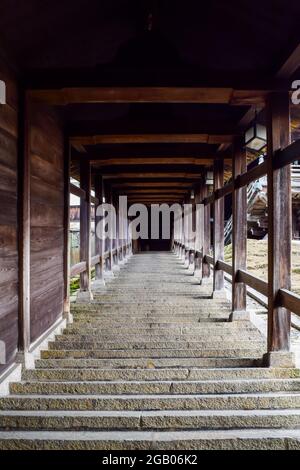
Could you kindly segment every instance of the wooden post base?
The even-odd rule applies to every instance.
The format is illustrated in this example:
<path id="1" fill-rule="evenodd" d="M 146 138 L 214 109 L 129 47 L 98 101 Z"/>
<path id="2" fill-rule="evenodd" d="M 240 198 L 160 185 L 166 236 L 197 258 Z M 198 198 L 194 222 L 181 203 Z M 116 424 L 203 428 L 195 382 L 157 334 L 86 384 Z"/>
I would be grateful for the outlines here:
<path id="1" fill-rule="evenodd" d="M 264 365 L 268 367 L 281 368 L 294 368 L 295 366 L 295 357 L 293 352 L 287 351 L 272 351 L 274 352 L 269 352 L 264 355 L 263 357 L 263 361 Z"/>
<path id="2" fill-rule="evenodd" d="M 212 299 L 219 299 L 223 300 L 221 299 L 227 300 L 227 293 L 225 289 L 219 289 L 221 290 L 217 290 L 213 291 L 212 295 Z"/>
<path id="3" fill-rule="evenodd" d="M 104 279 L 97 279 L 92 282 L 92 290 L 97 290 L 105 287 L 105 283 Z"/>
<path id="4" fill-rule="evenodd" d="M 88 303 L 93 300 L 93 295 L 91 291 L 89 290 L 85 291 L 79 291 L 77 294 L 76 302 L 79 303 Z"/>
<path id="5" fill-rule="evenodd" d="M 242 311 L 233 311 L 230 316 L 229 319 L 229 321 L 233 322 L 234 321 L 250 321 L 250 313 L 245 310 L 240 310 Z"/>

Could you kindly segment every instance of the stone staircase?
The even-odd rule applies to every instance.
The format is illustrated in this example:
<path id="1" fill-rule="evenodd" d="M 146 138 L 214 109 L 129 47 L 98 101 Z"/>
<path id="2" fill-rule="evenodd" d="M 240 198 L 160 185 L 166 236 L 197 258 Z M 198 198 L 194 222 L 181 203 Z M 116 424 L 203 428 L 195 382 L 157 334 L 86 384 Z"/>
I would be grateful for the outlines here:
<path id="1" fill-rule="evenodd" d="M 300 449 L 300 371 L 293 369 L 270 369 L 261 367 L 261 358 L 265 350 L 265 340 L 250 322 L 228 322 L 231 307 L 226 301 L 209 299 L 211 288 L 199 284 L 192 274 L 172 252 L 135 254 L 103 290 L 96 292 L 94 302 L 88 305 L 77 304 L 73 306 L 74 323 L 55 339 L 37 361 L 35 369 L 23 371 L 22 382 L 11 384 L 9 396 L 0 398 L 0 449 L 102 449 L 106 450 L 129 449 Z"/>

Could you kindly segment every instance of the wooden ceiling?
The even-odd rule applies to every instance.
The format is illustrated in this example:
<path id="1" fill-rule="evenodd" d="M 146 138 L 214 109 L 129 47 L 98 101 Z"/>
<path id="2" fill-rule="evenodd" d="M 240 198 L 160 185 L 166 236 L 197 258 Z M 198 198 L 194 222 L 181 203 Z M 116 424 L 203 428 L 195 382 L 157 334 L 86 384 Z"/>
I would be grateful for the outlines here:
<path id="1" fill-rule="evenodd" d="M 233 139 L 244 131 L 257 113 L 264 109 L 266 99 L 269 93 L 290 89 L 292 78 L 300 78 L 300 32 L 299 27 L 300 1 L 268 0 L 232 0 L 228 2 L 213 0 L 208 2 L 173 0 L 113 0 L 106 2 L 80 0 L 53 2 L 34 0 L 1 0 L 0 39 L 16 59 L 16 64 L 25 81 L 29 95 L 49 106 L 56 106 L 65 121 L 72 148 L 71 174 L 79 178 L 79 163 L 82 158 L 90 161 L 93 176 L 101 174 L 116 194 L 127 194 L 131 202 L 163 202 L 182 201 L 212 166 L 215 158 L 225 159 L 226 178 L 230 178 L 231 148 Z M 299 135 L 300 115 L 298 109 L 294 109 L 293 123 L 294 135 Z M 147 20 L 151 13 L 151 26 Z M 263 111 L 259 117 L 264 120 Z"/>

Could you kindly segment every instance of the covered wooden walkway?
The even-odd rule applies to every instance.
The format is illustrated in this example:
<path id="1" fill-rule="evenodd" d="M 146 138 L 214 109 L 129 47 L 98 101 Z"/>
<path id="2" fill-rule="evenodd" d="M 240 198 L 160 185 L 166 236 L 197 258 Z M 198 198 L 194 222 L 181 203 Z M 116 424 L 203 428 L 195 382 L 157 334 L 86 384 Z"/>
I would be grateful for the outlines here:
<path id="1" fill-rule="evenodd" d="M 232 277 L 232 302 L 226 305 L 226 320 L 213 325 L 223 331 L 248 328 L 247 286 L 268 297 L 268 340 L 251 355 L 264 370 L 258 374 L 278 374 L 287 379 L 295 364 L 290 348 L 291 312 L 300 316 L 300 297 L 291 291 L 291 241 L 292 225 L 290 164 L 300 159 L 300 122 L 298 81 L 300 72 L 299 2 L 278 2 L 275 10 L 272 2 L 247 1 L 211 2 L 205 6 L 197 2 L 146 2 L 113 0 L 109 2 L 46 2 L 43 8 L 37 0 L 19 1 L 17 16 L 9 0 L 2 0 L 0 23 L 0 323 L 0 392 L 3 396 L 18 389 L 18 380 L 34 377 L 41 352 L 46 356 L 48 343 L 67 328 L 67 336 L 84 317 L 83 332 L 95 320 L 93 308 L 100 294 L 112 301 L 110 290 L 114 288 L 122 315 L 127 315 L 128 290 L 121 287 L 127 272 L 131 283 L 140 264 L 147 260 L 149 286 L 153 277 L 161 303 L 167 302 L 168 294 L 163 289 L 164 270 L 176 265 L 179 293 L 184 287 L 191 296 L 181 297 L 180 307 L 171 304 L 168 315 L 193 313 L 214 318 L 215 306 L 225 300 L 224 276 Z M 247 185 L 261 176 L 267 176 L 268 208 L 268 281 L 259 279 L 247 271 Z M 175 220 L 169 238 L 133 240 L 126 211 L 132 204 L 165 204 L 191 204 L 193 215 L 186 232 L 186 217 L 179 226 Z M 113 204 L 118 218 L 116 235 L 105 240 L 96 237 L 92 245 L 92 226 L 100 221 L 99 215 L 91 216 L 103 202 Z M 80 197 L 80 260 L 70 266 L 70 195 Z M 6 411 L 28 410 L 29 400 L 4 398 L 0 402 L 0 429 L 6 428 Z M 227 207 L 232 208 L 232 264 L 224 262 L 224 220 Z M 143 290 L 137 281 L 137 300 L 133 316 L 149 302 L 159 302 L 151 288 Z M 75 276 L 80 277 L 77 301 L 80 309 L 73 318 L 70 283 Z M 191 368 L 193 361 L 206 362 L 205 347 L 201 347 L 195 357 L 186 356 L 184 367 Z M 245 139 L 248 129 L 256 133 L 264 128 L 267 134 L 259 139 Z M 232 350 L 229 362 L 240 360 L 238 348 Z M 49 399 L 44 408 L 53 412 L 56 402 Z M 125 208 L 119 203 L 119 196 L 126 196 L 129 204 Z M 190 242 L 190 234 L 197 226 L 196 241 Z M 167 289 L 175 289 L 170 272 Z M 293 406 L 298 416 L 299 403 L 296 398 Z M 279 445 L 288 446 L 285 433 Z M 97 411 L 104 411 L 104 404 L 99 400 Z M 218 367 L 217 355 L 213 355 L 213 367 Z M 186 273 L 190 274 L 189 285 L 185 287 Z M 262 154 L 261 164 L 252 164 Z M 194 412 L 200 403 L 194 402 Z"/>

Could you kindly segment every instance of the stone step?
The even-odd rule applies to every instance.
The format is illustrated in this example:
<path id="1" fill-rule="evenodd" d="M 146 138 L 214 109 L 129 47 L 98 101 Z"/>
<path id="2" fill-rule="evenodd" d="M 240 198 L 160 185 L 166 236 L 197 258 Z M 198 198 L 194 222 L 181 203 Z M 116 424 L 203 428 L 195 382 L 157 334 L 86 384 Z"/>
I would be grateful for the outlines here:
<path id="1" fill-rule="evenodd" d="M 144 381 L 100 382 L 86 382 L 82 381 L 78 382 L 43 382 L 39 381 L 31 382 L 10 383 L 10 393 L 18 395 L 24 394 L 35 395 L 78 395 L 125 394 L 130 395 L 145 394 L 149 395 L 156 394 L 173 394 L 177 395 L 184 394 L 219 394 L 248 393 L 292 391 L 300 392 L 300 379 L 262 379 L 240 380 L 199 381 L 160 381 L 154 382 Z"/>
<path id="2" fill-rule="evenodd" d="M 168 341 L 175 342 L 173 341 L 185 342 L 198 342 L 202 339 L 196 334 L 195 335 L 189 334 L 172 334 L 171 332 L 159 335 L 151 334 L 144 335 L 138 334 L 126 334 L 122 335 L 117 333 L 108 335 L 99 333 L 99 330 L 90 331 L 84 334 L 84 331 L 81 335 L 75 331 L 70 331 L 70 330 L 61 335 L 56 338 L 61 340 L 64 336 L 68 340 L 76 338 L 77 341 L 93 340 L 94 338 L 102 342 L 119 342 L 123 341 L 128 342 L 164 342 Z"/>
<path id="3" fill-rule="evenodd" d="M 128 327 L 128 325 L 132 325 L 136 327 L 145 325 L 146 327 L 150 324 L 161 322 L 166 324 L 171 323 L 183 324 L 188 322 L 190 325 L 201 326 L 215 326 L 227 323 L 229 319 L 229 313 L 223 314 L 216 314 L 212 313 L 204 316 L 200 314 L 186 315 L 184 316 L 175 314 L 173 315 L 152 315 L 138 316 L 140 315 L 132 316 L 122 316 L 122 319 L 118 321 L 118 315 L 111 313 L 111 315 L 104 315 L 98 314 L 96 318 L 104 321 L 94 324 L 93 318 L 90 317 L 91 321 L 86 323 L 84 322 L 74 322 L 73 328 L 81 328 L 85 326 L 88 327 L 100 328 L 101 324 L 107 327 L 113 326 L 111 327 L 119 326 L 119 328 Z M 242 324 L 240 328 L 243 328 Z"/>
<path id="4" fill-rule="evenodd" d="M 74 349 L 97 350 L 133 350 L 131 349 L 140 350 L 155 350 L 166 349 L 180 351 L 188 349 L 197 350 L 201 352 L 200 350 L 210 347 L 211 348 L 216 349 L 220 346 L 224 348 L 235 348 L 244 347 L 249 344 L 262 346 L 261 339 L 253 339 L 249 338 L 241 339 L 240 340 L 232 341 L 232 339 L 228 340 L 222 340 L 207 342 L 175 342 L 155 342 L 151 341 L 147 342 L 111 342 L 83 341 L 76 341 L 76 339 L 67 341 L 58 340 L 48 343 L 48 347 L 50 351 L 57 350 L 70 350 Z"/>
<path id="5" fill-rule="evenodd" d="M 256 357 L 256 359 L 252 353 L 251 357 L 234 357 L 230 358 L 226 357 L 218 358 L 171 358 L 149 359 L 145 358 L 125 359 L 75 359 L 71 358 L 61 359 L 42 359 L 36 360 L 36 368 L 96 368 L 127 368 L 138 369 L 157 368 L 182 367 L 186 368 L 195 367 L 206 367 L 210 368 L 215 367 L 251 367 L 261 365 L 261 355 Z"/>
<path id="6" fill-rule="evenodd" d="M 87 381 L 112 381 L 116 380 L 135 381 L 139 380 L 143 381 L 164 380 L 214 380 L 247 379 L 270 379 L 277 378 L 281 379 L 288 378 L 300 378 L 300 369 L 294 369 L 256 368 L 252 367 L 248 368 L 234 368 L 204 369 L 194 368 L 190 369 L 186 368 L 158 369 L 102 369 L 98 368 L 80 369 L 34 369 L 23 371 L 23 380 L 81 381 L 79 380 Z"/>
<path id="7" fill-rule="evenodd" d="M 174 308 L 181 309 L 185 311 L 195 310 L 200 311 L 215 309 L 220 308 L 226 308 L 230 309 L 230 305 L 227 303 L 214 301 L 210 300 L 201 298 L 196 300 L 195 305 L 187 305 L 181 306 L 160 304 L 158 298 L 156 303 L 152 305 L 147 302 L 139 302 L 139 307 L 153 311 L 159 312 L 163 309 L 173 312 Z M 92 313 L 95 311 L 104 311 L 105 309 L 110 310 L 115 309 L 116 311 L 120 310 L 131 311 L 137 311 L 136 303 L 132 302 L 126 302 L 126 306 L 124 302 L 115 302 L 111 303 L 105 302 L 95 302 L 95 301 L 89 304 L 71 304 L 71 310 L 73 314 L 84 313 Z"/>
<path id="8" fill-rule="evenodd" d="M 157 349 L 153 350 L 149 349 L 145 350 L 146 349 L 137 350 L 133 349 L 125 350 L 120 349 L 110 350 L 97 349 L 89 350 L 80 349 L 60 350 L 46 350 L 41 352 L 41 359 L 88 358 L 103 358 L 108 359 L 123 358 L 127 358 L 131 359 L 136 358 L 156 359 L 167 358 L 184 358 L 229 357 L 242 357 L 253 356 L 258 357 L 263 355 L 265 350 L 262 345 L 249 342 L 247 346 L 241 345 L 240 347 L 231 345 L 230 346 L 217 349 L 207 347 L 206 349 L 189 349 L 181 350 Z"/>
<path id="9" fill-rule="evenodd" d="M 63 335 L 85 334 L 85 335 L 91 333 L 92 335 L 96 333 L 102 334 L 102 336 L 106 336 L 120 335 L 133 337 L 134 335 L 145 336 L 149 335 L 152 336 L 191 336 L 203 335 L 205 331 L 198 323 L 188 326 L 179 324 L 170 328 L 158 328 L 152 327 L 148 328 L 148 324 L 143 328 L 135 323 L 133 323 L 131 328 L 128 328 L 128 325 L 124 325 L 124 328 L 121 327 L 117 328 L 113 331 L 109 327 L 102 328 L 98 325 L 92 323 L 81 327 L 75 323 L 65 330 L 64 329 Z M 249 332 L 241 329 L 241 333 L 245 332 Z M 230 339 L 231 335 L 227 335 L 228 339 Z M 220 333 L 219 329 L 217 333 Z"/>
<path id="10" fill-rule="evenodd" d="M 291 429 L 300 427 L 300 410 L 295 409 L 285 410 L 253 410 L 191 410 L 141 411 L 67 411 L 0 411 L 0 430 L 29 430 L 33 429 L 40 430 L 71 430 L 75 431 L 100 430 L 171 430 L 190 429 L 194 428 L 198 430 L 211 429 L 233 429 L 254 428 L 258 429 L 271 428 L 282 428 Z"/>
<path id="11" fill-rule="evenodd" d="M 292 392 L 271 392 L 267 393 L 233 394 L 222 394 L 206 395 L 200 394 L 186 395 L 182 394 L 162 395 L 69 395 L 18 395 L 12 394 L 9 396 L 0 398 L 0 410 L 96 410 L 101 411 L 108 410 L 130 410 L 134 411 L 149 410 L 177 410 L 181 409 L 186 410 L 233 410 L 237 409 L 241 410 L 276 409 L 300 409 L 300 393 Z"/>
<path id="12" fill-rule="evenodd" d="M 64 450 L 171 450 L 238 450 L 262 450 L 300 450 L 300 431 L 287 429 L 279 430 L 265 430 L 261 429 L 243 430 L 217 430 L 164 432 L 138 431 L 106 431 L 102 432 L 84 431 L 80 432 L 46 431 L 17 431 L 0 433 L 0 449 Z"/>

